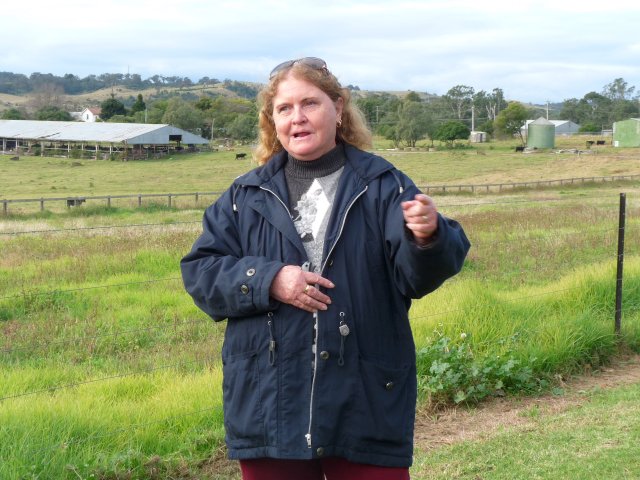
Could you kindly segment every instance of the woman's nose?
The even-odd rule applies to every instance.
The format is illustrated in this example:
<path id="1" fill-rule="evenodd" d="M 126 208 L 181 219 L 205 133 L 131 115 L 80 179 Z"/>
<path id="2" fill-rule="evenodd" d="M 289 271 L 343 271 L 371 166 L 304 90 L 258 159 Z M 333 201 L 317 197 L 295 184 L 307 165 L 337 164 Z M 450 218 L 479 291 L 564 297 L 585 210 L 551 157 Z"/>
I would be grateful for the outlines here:
<path id="1" fill-rule="evenodd" d="M 303 112 L 302 108 L 294 108 L 293 120 L 293 123 L 298 124 L 304 123 L 306 121 L 306 117 Z"/>

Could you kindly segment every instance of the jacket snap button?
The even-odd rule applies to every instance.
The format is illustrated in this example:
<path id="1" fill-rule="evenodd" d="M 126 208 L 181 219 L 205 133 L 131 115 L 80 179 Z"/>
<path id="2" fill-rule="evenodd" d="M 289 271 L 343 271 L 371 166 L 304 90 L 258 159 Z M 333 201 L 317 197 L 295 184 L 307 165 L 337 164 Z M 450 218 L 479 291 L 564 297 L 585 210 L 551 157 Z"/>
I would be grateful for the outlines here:
<path id="1" fill-rule="evenodd" d="M 249 276 L 254 276 L 256 272 L 257 271 L 253 268 L 251 268 L 247 270 L 246 275 Z"/>
<path id="2" fill-rule="evenodd" d="M 249 293 L 249 287 L 247 285 L 243 284 L 240 288 L 241 293 L 245 294 L 245 295 Z"/>
<path id="3" fill-rule="evenodd" d="M 390 382 L 392 381 L 388 382 L 387 382 L 385 386 L 386 390 L 390 390 L 393 389 L 394 385 L 394 382 Z"/>
<path id="4" fill-rule="evenodd" d="M 326 360 L 328 359 L 330 355 L 329 352 L 325 351 L 322 351 L 320 354 L 320 358 L 324 360 Z"/>
<path id="5" fill-rule="evenodd" d="M 324 451 L 323 447 L 318 447 L 316 451 L 316 452 L 318 456 L 322 456 L 324 455 Z"/>

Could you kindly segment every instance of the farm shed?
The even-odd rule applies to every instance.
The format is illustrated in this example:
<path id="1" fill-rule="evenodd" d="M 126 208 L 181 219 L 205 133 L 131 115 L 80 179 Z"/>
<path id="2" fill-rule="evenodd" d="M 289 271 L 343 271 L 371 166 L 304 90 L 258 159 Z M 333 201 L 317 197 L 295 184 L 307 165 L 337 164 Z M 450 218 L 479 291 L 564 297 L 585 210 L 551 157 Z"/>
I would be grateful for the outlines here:
<path id="1" fill-rule="evenodd" d="M 472 143 L 483 143 L 487 141 L 487 133 L 482 131 L 471 131 L 470 134 L 469 141 Z"/>
<path id="2" fill-rule="evenodd" d="M 634 118 L 613 123 L 613 147 L 640 147 L 640 119 Z"/>
<path id="3" fill-rule="evenodd" d="M 85 152 L 97 158 L 106 158 L 115 153 L 119 154 L 124 158 L 138 158 L 147 157 L 151 154 L 159 154 L 186 148 L 192 149 L 197 145 L 208 144 L 208 140 L 181 129 L 165 124 L 112 123 L 11 120 L 0 120 L 0 140 L 2 147 L 2 153 L 40 155 L 84 156 Z"/>
<path id="4" fill-rule="evenodd" d="M 555 135 L 568 135 L 578 133 L 580 126 L 572 121 L 564 120 L 547 120 L 555 126 Z M 524 136 L 528 135 L 528 127 L 535 120 L 527 120 L 525 124 L 522 128 Z"/>

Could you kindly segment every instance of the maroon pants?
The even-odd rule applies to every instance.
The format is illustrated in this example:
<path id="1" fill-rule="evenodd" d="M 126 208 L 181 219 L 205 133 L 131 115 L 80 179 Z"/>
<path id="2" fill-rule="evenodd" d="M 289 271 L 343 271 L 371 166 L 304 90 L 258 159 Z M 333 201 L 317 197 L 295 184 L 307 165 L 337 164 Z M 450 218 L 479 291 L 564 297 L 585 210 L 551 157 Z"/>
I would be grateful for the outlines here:
<path id="1" fill-rule="evenodd" d="M 324 459 L 314 460 L 287 460 L 264 458 L 249 460 L 241 460 L 240 464 L 243 480 L 384 480 L 410 480 L 409 468 L 384 467 L 350 462 L 344 459 L 336 457 L 329 457 Z"/>

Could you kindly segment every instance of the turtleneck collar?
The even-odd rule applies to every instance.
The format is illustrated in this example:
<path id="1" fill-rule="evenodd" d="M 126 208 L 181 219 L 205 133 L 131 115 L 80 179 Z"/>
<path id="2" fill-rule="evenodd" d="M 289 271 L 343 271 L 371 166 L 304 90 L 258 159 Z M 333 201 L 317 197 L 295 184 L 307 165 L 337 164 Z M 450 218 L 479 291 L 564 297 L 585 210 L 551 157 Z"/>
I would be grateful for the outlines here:
<path id="1" fill-rule="evenodd" d="M 338 143 L 334 148 L 317 159 L 310 161 L 303 161 L 295 159 L 292 155 L 288 154 L 288 159 L 285 168 L 286 175 L 301 178 L 320 178 L 331 174 L 343 167 L 346 162 L 346 156 L 343 143 Z"/>

